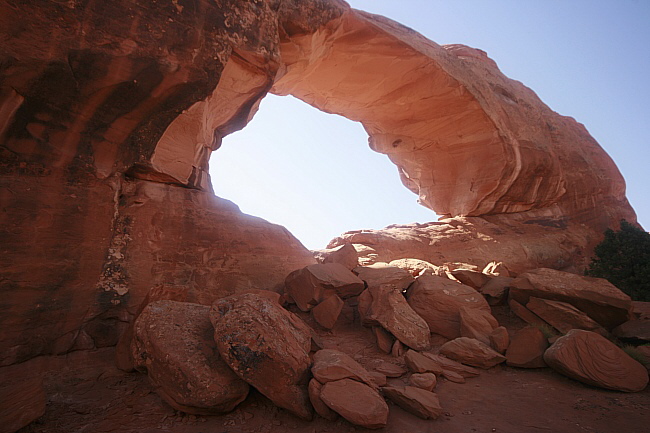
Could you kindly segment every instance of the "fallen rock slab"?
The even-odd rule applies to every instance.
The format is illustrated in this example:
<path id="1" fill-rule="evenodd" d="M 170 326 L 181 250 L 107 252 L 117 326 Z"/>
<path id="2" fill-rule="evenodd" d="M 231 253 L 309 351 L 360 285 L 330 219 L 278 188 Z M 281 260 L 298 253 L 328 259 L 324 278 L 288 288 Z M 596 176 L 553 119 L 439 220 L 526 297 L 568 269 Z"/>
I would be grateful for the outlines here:
<path id="1" fill-rule="evenodd" d="M 389 354 L 395 341 L 395 337 L 383 328 L 380 326 L 373 326 L 372 328 L 378 348 L 384 353 Z"/>
<path id="2" fill-rule="evenodd" d="M 506 362 L 508 366 L 523 368 L 542 368 L 546 366 L 544 359 L 544 354 L 549 346 L 548 340 L 538 328 L 532 327 L 525 327 L 514 334 L 506 353 Z"/>
<path id="3" fill-rule="evenodd" d="M 413 277 L 417 277 L 425 273 L 436 275 L 440 275 L 443 273 L 442 268 L 426 261 L 418 259 L 410 258 L 404 258 L 389 262 L 389 266 L 397 267 L 405 270 L 409 272 Z"/>
<path id="4" fill-rule="evenodd" d="M 315 379 L 311 379 L 309 383 L 308 389 L 309 397 L 311 403 L 316 413 L 320 416 L 326 419 L 331 421 L 335 420 L 339 415 L 331 409 L 324 403 L 320 397 L 321 391 L 323 385 Z"/>
<path id="5" fill-rule="evenodd" d="M 438 364 L 443 368 L 443 375 L 448 372 L 452 372 L 460 375 L 465 378 L 469 378 L 474 377 L 480 375 L 480 371 L 444 356 L 439 355 L 428 352 L 422 352 L 423 355 L 429 358 Z"/>
<path id="6" fill-rule="evenodd" d="M 408 350 L 404 356 L 404 360 L 409 370 L 414 373 L 426 373 L 428 372 L 436 374 L 441 374 L 443 370 L 442 366 L 434 360 L 418 352 L 413 350 Z"/>
<path id="7" fill-rule="evenodd" d="M 314 378 L 323 384 L 344 379 L 349 379 L 361 382 L 375 389 L 375 383 L 367 370 L 347 354 L 333 349 L 323 349 L 314 354 L 311 370 Z"/>
<path id="8" fill-rule="evenodd" d="M 632 320 L 624 323 L 613 329 L 612 333 L 617 337 L 624 340 L 650 342 L 650 320 L 644 319 L 640 319 L 636 320 Z"/>
<path id="9" fill-rule="evenodd" d="M 341 380 L 325 383 L 321 389 L 320 398 L 328 407 L 351 423 L 369 429 L 378 429 L 386 426 L 389 412 L 389 408 L 381 395 L 374 389 L 360 382 L 349 379 L 343 379 Z"/>
<path id="10" fill-rule="evenodd" d="M 358 260 L 358 253 L 352 244 L 345 244 L 338 247 L 331 249 L 318 250 L 313 253 L 318 262 L 323 264 L 330 263 L 337 263 L 342 265 L 351 270 L 355 268 L 359 265 Z"/>
<path id="11" fill-rule="evenodd" d="M 344 303 L 338 295 L 330 295 L 328 298 L 321 302 L 311 310 L 312 315 L 318 324 L 327 329 L 332 329 L 339 317 L 344 305 Z"/>
<path id="12" fill-rule="evenodd" d="M 474 338 L 488 345 L 490 344 L 490 339 L 489 337 L 493 330 L 499 326 L 497 321 L 490 313 L 480 309 L 474 308 L 461 307 L 459 310 L 460 322 L 460 333 L 462 337 Z"/>
<path id="13" fill-rule="evenodd" d="M 466 269 L 457 269 L 450 272 L 453 277 L 463 284 L 467 285 L 477 290 L 478 290 L 490 281 L 494 277 L 478 271 Z"/>
<path id="14" fill-rule="evenodd" d="M 210 319 L 214 326 L 214 338 L 220 355 L 232 370 L 242 379 L 253 386 L 278 406 L 287 410 L 304 419 L 311 419 L 312 413 L 308 395 L 309 369 L 311 362 L 309 355 L 311 344 L 311 330 L 301 319 L 267 298 L 252 294 L 243 294 L 223 298 L 215 302 L 210 310 Z"/>
<path id="15" fill-rule="evenodd" d="M 408 302 L 414 311 L 425 320 L 429 327 L 430 331 L 452 339 L 460 336 L 460 307 L 472 308 L 485 311 L 489 313 L 490 309 L 485 299 L 473 288 L 445 278 L 431 275 L 422 275 L 412 284 L 407 293 Z"/>
<path id="16" fill-rule="evenodd" d="M 441 406 L 437 395 L 427 390 L 411 386 L 403 387 L 386 387 L 382 388 L 384 395 L 390 400 L 408 412 L 413 414 L 423 419 L 437 419 L 444 412 Z"/>
<path id="17" fill-rule="evenodd" d="M 187 413 L 205 415 L 229 412 L 245 399 L 249 390 L 248 384 L 237 376 L 221 358 L 213 337 L 214 330 L 210 321 L 210 307 L 196 304 L 172 301 L 158 301 L 147 304 L 134 324 L 134 335 L 131 350 L 136 369 L 146 370 L 150 381 L 159 395 L 174 408 Z"/>
<path id="18" fill-rule="evenodd" d="M 564 336 L 558 339 L 545 353 L 544 359 L 548 366 L 561 374 L 589 385 L 614 390 L 628 392 L 635 392 L 642 391 L 648 385 L 648 372 L 645 367 L 629 356 L 621 349 L 604 337 L 594 332 L 582 330 L 572 330 Z"/>
<path id="19" fill-rule="evenodd" d="M 513 299 L 508 300 L 508 305 L 513 313 L 529 325 L 542 327 L 543 326 L 548 326 L 548 324 L 542 319 L 523 305 Z"/>
<path id="20" fill-rule="evenodd" d="M 572 329 L 594 330 L 603 329 L 598 323 L 572 305 L 564 302 L 547 300 L 534 297 L 530 297 L 529 301 L 526 305 L 527 308 L 546 322 L 562 333 L 565 334 Z"/>
<path id="21" fill-rule="evenodd" d="M 430 331 L 426 321 L 416 313 L 404 297 L 401 291 L 390 285 L 381 285 L 367 288 L 359 298 L 359 313 L 363 323 L 381 326 L 397 339 L 407 346 L 419 350 L 424 350 L 430 348 Z"/>
<path id="22" fill-rule="evenodd" d="M 520 275 L 513 281 L 509 293 L 509 297 L 524 305 L 533 297 L 569 303 L 586 314 L 605 328 L 610 329 L 631 319 L 632 303 L 630 297 L 621 291 L 605 279 L 595 278 L 544 268 L 540 268 Z"/>
<path id="23" fill-rule="evenodd" d="M 291 273 L 286 277 L 285 286 L 287 293 L 300 309 L 306 312 L 318 304 L 330 295 L 334 293 L 344 299 L 359 295 L 365 288 L 364 282 L 343 265 L 336 263 L 310 265 Z"/>
<path id="24" fill-rule="evenodd" d="M 368 266 L 358 267 L 352 270 L 361 280 L 365 281 L 368 288 L 375 288 L 381 286 L 388 286 L 401 292 L 407 289 L 415 280 L 413 276 L 406 270 L 397 267 L 380 264 L 376 264 Z"/>
<path id="25" fill-rule="evenodd" d="M 505 361 L 505 357 L 485 344 L 475 339 L 464 337 L 459 337 L 444 344 L 440 349 L 440 353 L 445 356 L 452 359 L 468 365 L 484 369 L 489 369 Z"/>
<path id="26" fill-rule="evenodd" d="M 499 305 L 504 304 L 507 300 L 510 286 L 514 278 L 502 276 L 498 276 L 493 278 L 480 288 L 480 292 L 486 299 L 489 305 Z"/>

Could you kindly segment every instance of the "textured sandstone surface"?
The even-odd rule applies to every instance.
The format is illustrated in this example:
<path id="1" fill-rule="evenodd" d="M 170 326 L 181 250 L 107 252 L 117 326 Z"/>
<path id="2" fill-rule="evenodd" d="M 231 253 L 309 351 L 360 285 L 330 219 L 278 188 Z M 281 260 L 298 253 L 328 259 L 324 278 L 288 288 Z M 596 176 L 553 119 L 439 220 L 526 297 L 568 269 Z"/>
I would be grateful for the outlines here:
<path id="1" fill-rule="evenodd" d="M 150 380 L 162 398 L 176 409 L 193 414 L 209 414 L 229 412 L 245 399 L 250 387 L 234 373 L 222 359 L 213 338 L 213 330 L 209 315 L 210 307 L 189 303 L 170 301 L 157 301 L 150 304 L 142 311 L 135 324 L 132 351 L 135 367 L 146 371 Z"/>
<path id="2" fill-rule="evenodd" d="M 506 361 L 507 365 L 522 368 L 541 368 L 546 366 L 544 359 L 544 354 L 549 346 L 548 340 L 538 328 L 532 327 L 525 327 L 514 334 L 505 355 L 507 359 Z"/>
<path id="3" fill-rule="evenodd" d="M 331 409 L 353 424 L 370 429 L 378 429 L 386 426 L 388 419 L 389 409 L 383 397 L 374 389 L 362 383 L 349 379 L 343 379 L 324 384 L 321 390 L 320 397 L 323 402 Z"/>
<path id="4" fill-rule="evenodd" d="M 569 377 L 587 384 L 608 389 L 629 392 L 635 392 L 643 390 L 648 384 L 648 372 L 643 365 L 631 358 L 621 349 L 604 337 L 591 331 L 579 330 L 572 330 L 566 335 L 557 340 L 544 354 L 544 359 L 551 368 Z"/>
<path id="5" fill-rule="evenodd" d="M 214 326 L 214 339 L 219 353 L 228 366 L 242 379 L 254 387 L 277 405 L 304 419 L 312 419 L 312 410 L 308 395 L 309 370 L 311 363 L 309 356 L 311 341 L 311 330 L 297 317 L 269 299 L 253 294 L 240 294 L 217 300 L 210 309 L 210 320 Z"/>
<path id="6" fill-rule="evenodd" d="M 422 389 L 418 387 L 409 386 L 403 387 L 386 387 L 382 388 L 384 395 L 390 400 L 405 410 L 423 419 L 436 419 L 443 414 L 444 411 L 439 402 L 438 396 L 429 390 Z"/>
<path id="7" fill-rule="evenodd" d="M 443 344 L 440 349 L 440 354 L 465 364 L 479 368 L 488 369 L 505 361 L 505 357 L 485 344 L 473 338 L 460 337 Z"/>

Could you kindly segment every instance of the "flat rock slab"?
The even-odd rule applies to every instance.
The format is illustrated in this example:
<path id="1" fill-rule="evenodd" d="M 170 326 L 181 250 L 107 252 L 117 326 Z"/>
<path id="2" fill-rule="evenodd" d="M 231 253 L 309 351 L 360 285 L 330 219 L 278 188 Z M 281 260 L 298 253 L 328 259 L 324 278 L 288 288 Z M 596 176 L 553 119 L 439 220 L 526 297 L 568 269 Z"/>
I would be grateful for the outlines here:
<path id="1" fill-rule="evenodd" d="M 423 419 L 437 419 L 444 412 L 441 406 L 437 395 L 427 390 L 412 386 L 407 386 L 403 387 L 384 387 L 382 390 L 385 396 L 403 409 Z"/>
<path id="2" fill-rule="evenodd" d="M 289 274 L 285 280 L 285 286 L 288 294 L 302 311 L 308 311 L 326 298 L 331 294 L 336 294 L 344 299 L 359 295 L 365 288 L 364 282 L 343 265 L 336 263 L 328 263 L 310 265 Z"/>
<path id="3" fill-rule="evenodd" d="M 491 313 L 481 309 L 462 307 L 459 309 L 460 319 L 460 332 L 462 337 L 474 338 L 488 345 L 490 344 L 489 336 L 495 328 L 499 327 L 497 320 L 493 317 Z"/>
<path id="4" fill-rule="evenodd" d="M 134 325 L 134 337 L 131 347 L 135 368 L 146 370 L 149 378 L 159 395 L 173 407 L 186 413 L 199 414 L 213 414 L 231 411 L 247 397 L 249 388 L 248 384 L 237 376 L 221 358 L 213 337 L 214 330 L 209 317 L 210 307 L 196 304 L 173 301 L 157 301 L 148 304 L 143 310 Z"/>
<path id="5" fill-rule="evenodd" d="M 594 330 L 603 329 L 598 323 L 572 305 L 564 302 L 548 300 L 534 297 L 530 297 L 526 307 L 531 311 L 562 333 L 565 334 L 572 329 Z"/>
<path id="6" fill-rule="evenodd" d="M 627 392 L 637 392 L 642 390 L 648 385 L 648 372 L 644 366 L 630 357 L 621 349 L 604 337 L 594 332 L 581 330 L 572 330 L 566 335 L 560 338 L 545 352 L 544 359 L 549 367 L 566 376 L 587 384 L 603 388 Z"/>
<path id="7" fill-rule="evenodd" d="M 586 314 L 605 328 L 610 329 L 623 323 L 631 318 L 632 302 L 629 296 L 604 279 L 588 277 L 546 268 L 540 268 L 519 275 L 512 283 L 509 293 L 510 298 L 524 305 L 533 297 L 569 303 Z"/>
<path id="8" fill-rule="evenodd" d="M 460 337 L 444 344 L 440 349 L 441 354 L 455 360 L 465 364 L 484 369 L 488 369 L 505 361 L 505 357 L 485 344 L 475 339 L 464 337 Z"/>
<path id="9" fill-rule="evenodd" d="M 624 323 L 615 328 L 612 332 L 617 337 L 626 340 L 641 341 L 650 342 L 650 319 L 640 319 L 636 320 L 632 320 Z"/>
<path id="10" fill-rule="evenodd" d="M 30 377 L 3 377 L 0 383 L 0 432 L 5 433 L 13 433 L 28 425 L 45 414 L 47 398 L 43 386 L 43 379 L 38 373 Z"/>
<path id="11" fill-rule="evenodd" d="M 252 294 L 228 296 L 215 302 L 210 311 L 210 319 L 214 326 L 214 338 L 220 355 L 232 370 L 241 378 L 253 386 L 277 405 L 304 419 L 311 419 L 312 413 L 307 391 L 311 361 L 308 355 L 311 347 L 311 330 L 301 319 L 267 298 Z"/>
<path id="12" fill-rule="evenodd" d="M 460 307 L 475 308 L 490 313 L 489 306 L 483 296 L 473 288 L 445 278 L 431 275 L 422 275 L 412 284 L 407 293 L 408 302 L 415 312 L 424 319 L 429 326 L 431 332 L 439 334 L 452 339 L 460 336 Z"/>
<path id="13" fill-rule="evenodd" d="M 434 360 L 418 352 L 413 350 L 408 350 L 404 356 L 404 360 L 409 370 L 414 373 L 426 373 L 428 372 L 436 374 L 441 374 L 443 370 L 442 366 Z"/>
<path id="14" fill-rule="evenodd" d="M 438 364 L 443 368 L 443 375 L 447 372 L 452 372 L 462 376 L 462 377 L 467 378 L 475 377 L 480 375 L 480 371 L 474 368 L 460 363 L 445 356 L 435 354 L 428 352 L 422 352 L 423 355 L 429 358 Z"/>
<path id="15" fill-rule="evenodd" d="M 311 312 L 317 323 L 326 329 L 332 329 L 339 317 L 344 305 L 344 303 L 338 295 L 331 295 L 312 309 Z"/>
<path id="16" fill-rule="evenodd" d="M 320 399 L 331 409 L 353 424 L 370 429 L 378 429 L 386 426 L 389 412 L 389 408 L 381 395 L 374 389 L 360 382 L 349 379 L 344 379 L 324 384 L 321 390 Z"/>
<path id="17" fill-rule="evenodd" d="M 402 269 L 398 267 L 379 264 L 372 265 L 354 268 L 353 272 L 359 276 L 359 278 L 366 282 L 367 288 L 375 288 L 381 286 L 388 286 L 401 292 L 402 291 L 407 289 L 415 280 L 409 271 Z"/>

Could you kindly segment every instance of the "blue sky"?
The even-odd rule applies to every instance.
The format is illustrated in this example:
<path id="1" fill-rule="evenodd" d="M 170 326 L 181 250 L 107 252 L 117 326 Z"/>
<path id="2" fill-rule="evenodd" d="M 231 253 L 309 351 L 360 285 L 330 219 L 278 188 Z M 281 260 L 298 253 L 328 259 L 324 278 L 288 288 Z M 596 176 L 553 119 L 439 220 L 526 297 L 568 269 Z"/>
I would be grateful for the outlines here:
<path id="1" fill-rule="evenodd" d="M 546 104 L 559 113 L 573 117 L 582 123 L 615 161 L 627 182 L 627 195 L 645 229 L 650 228 L 650 155 L 650 1 L 644 0 L 496 0 L 492 1 L 478 0 L 350 0 L 351 7 L 387 16 L 418 31 L 439 44 L 461 43 L 485 50 L 506 75 L 532 88 Z M 417 197 L 401 185 L 395 168 L 385 156 L 372 152 L 367 145 L 367 136 L 360 125 L 340 117 L 323 113 L 294 98 L 269 95 L 262 103 L 259 112 L 245 129 L 226 138 L 221 149 L 212 154 L 211 171 L 216 194 L 233 201 L 245 212 L 285 226 L 310 249 L 323 248 L 330 239 L 345 231 L 368 228 L 381 228 L 389 224 L 434 221 L 438 216 L 416 203 Z"/>

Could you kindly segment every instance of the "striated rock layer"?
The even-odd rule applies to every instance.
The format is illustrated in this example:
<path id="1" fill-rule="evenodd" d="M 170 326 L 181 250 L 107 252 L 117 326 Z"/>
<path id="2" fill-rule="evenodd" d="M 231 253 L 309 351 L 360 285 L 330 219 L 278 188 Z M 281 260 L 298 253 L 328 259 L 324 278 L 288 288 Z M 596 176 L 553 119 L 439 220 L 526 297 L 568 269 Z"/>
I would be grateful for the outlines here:
<path id="1" fill-rule="evenodd" d="M 417 193 L 422 204 L 451 219 L 424 226 L 406 226 L 377 232 L 344 234 L 332 247 L 346 243 L 366 245 L 366 260 L 422 259 L 429 262 L 466 261 L 480 266 L 497 259 L 516 272 L 542 266 L 563 269 L 582 265 L 604 229 L 624 218 L 634 223 L 635 215 L 625 199 L 623 179 L 611 160 L 578 122 L 550 111 L 526 86 L 506 78 L 482 51 L 462 46 L 440 46 L 385 18 L 350 9 L 343 0 L 240 2 L 114 0 L 109 2 L 53 2 L 0 0 L 0 195 L 1 205 L 0 318 L 0 366 L 37 356 L 114 345 L 149 289 L 161 283 L 188 290 L 188 301 L 207 304 L 220 297 L 247 289 L 273 289 L 290 272 L 315 262 L 306 249 L 283 228 L 240 213 L 235 206 L 212 195 L 206 163 L 226 135 L 246 125 L 267 93 L 292 94 L 320 109 L 362 122 L 370 136 L 370 148 L 388 155 L 397 166 L 405 186 Z"/>

